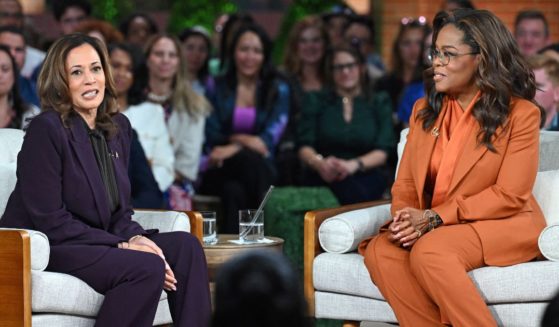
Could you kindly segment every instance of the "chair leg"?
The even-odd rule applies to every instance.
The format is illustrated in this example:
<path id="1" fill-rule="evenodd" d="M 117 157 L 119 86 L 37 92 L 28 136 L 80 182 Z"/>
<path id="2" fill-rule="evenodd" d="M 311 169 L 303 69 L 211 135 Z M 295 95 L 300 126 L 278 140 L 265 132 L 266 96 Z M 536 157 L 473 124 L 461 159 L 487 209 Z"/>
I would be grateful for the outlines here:
<path id="1" fill-rule="evenodd" d="M 360 326 L 360 322 L 358 321 L 344 321 L 342 325 L 342 327 L 358 327 Z"/>

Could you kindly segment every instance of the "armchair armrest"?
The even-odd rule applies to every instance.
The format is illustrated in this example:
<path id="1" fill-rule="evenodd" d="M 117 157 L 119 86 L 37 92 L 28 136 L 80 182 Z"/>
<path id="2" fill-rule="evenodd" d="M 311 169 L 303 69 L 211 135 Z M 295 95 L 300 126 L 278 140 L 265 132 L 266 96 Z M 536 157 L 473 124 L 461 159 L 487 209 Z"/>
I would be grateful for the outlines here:
<path id="1" fill-rule="evenodd" d="M 203 231 L 203 220 L 202 216 L 199 212 L 191 211 L 151 210 L 136 209 L 132 219 L 140 224 L 145 229 L 159 229 L 160 232 L 183 231 L 188 231 L 202 243 Z"/>
<path id="2" fill-rule="evenodd" d="M 389 201 L 384 200 L 382 201 L 376 201 L 360 203 L 335 208 L 312 211 L 306 212 L 304 220 L 304 291 L 306 300 L 309 307 L 309 314 L 314 317 L 314 297 L 313 274 L 313 264 L 314 258 L 322 252 L 319 242 L 318 234 L 318 230 L 320 226 L 326 219 L 342 213 L 351 211 L 390 203 Z"/>
<path id="3" fill-rule="evenodd" d="M 24 230 L 4 230 L 0 230 L 0 326 L 22 326 L 27 327 L 31 326 L 31 280 L 30 237 L 28 232 Z"/>

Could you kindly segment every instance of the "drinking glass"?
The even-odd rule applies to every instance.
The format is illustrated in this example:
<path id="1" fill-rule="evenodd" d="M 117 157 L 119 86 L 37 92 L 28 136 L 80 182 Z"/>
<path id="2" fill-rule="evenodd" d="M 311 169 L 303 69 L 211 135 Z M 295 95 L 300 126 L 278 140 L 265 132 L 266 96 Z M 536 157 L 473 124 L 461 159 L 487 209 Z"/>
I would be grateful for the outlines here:
<path id="1" fill-rule="evenodd" d="M 207 245 L 211 245 L 216 244 L 218 240 L 216 230 L 216 213 L 213 211 L 200 211 L 203 218 L 203 243 Z"/>
<path id="2" fill-rule="evenodd" d="M 239 210 L 239 239 L 244 242 L 255 242 L 264 239 L 264 213 L 265 212 L 261 211 L 258 217 L 254 220 L 255 213 L 258 211 L 254 209 L 246 209 L 244 210 Z"/>

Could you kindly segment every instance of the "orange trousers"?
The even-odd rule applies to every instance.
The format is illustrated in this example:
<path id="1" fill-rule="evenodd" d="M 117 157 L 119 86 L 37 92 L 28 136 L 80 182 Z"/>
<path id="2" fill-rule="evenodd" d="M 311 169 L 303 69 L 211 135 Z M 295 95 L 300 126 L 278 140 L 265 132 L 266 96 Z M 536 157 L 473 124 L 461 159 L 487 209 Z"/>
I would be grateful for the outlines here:
<path id="1" fill-rule="evenodd" d="M 484 265 L 481 242 L 477 234 L 469 224 L 454 225 L 443 226 L 424 235 L 414 244 L 411 250 L 402 248 L 388 240 L 388 232 L 382 232 L 371 240 L 364 251 L 365 263 L 372 279 L 394 311 L 401 327 L 424 327 L 452 325 L 454 327 L 473 327 L 498 326 L 467 272 Z"/>

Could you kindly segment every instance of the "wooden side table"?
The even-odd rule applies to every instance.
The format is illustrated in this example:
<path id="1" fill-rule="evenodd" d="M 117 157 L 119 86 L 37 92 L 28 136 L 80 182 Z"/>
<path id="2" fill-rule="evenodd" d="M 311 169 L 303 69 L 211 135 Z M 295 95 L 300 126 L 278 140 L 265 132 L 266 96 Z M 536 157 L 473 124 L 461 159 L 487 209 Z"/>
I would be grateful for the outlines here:
<path id="1" fill-rule="evenodd" d="M 231 240 L 239 240 L 239 234 L 219 234 L 217 243 L 213 245 L 209 245 L 203 244 L 203 246 L 207 261 L 210 284 L 210 288 L 213 302 L 216 272 L 222 264 L 231 258 L 239 254 L 258 249 L 259 250 L 265 250 L 276 251 L 281 253 L 283 249 L 284 240 L 277 237 L 266 236 L 266 238 L 275 241 L 271 243 L 235 244 L 228 241 Z"/>

